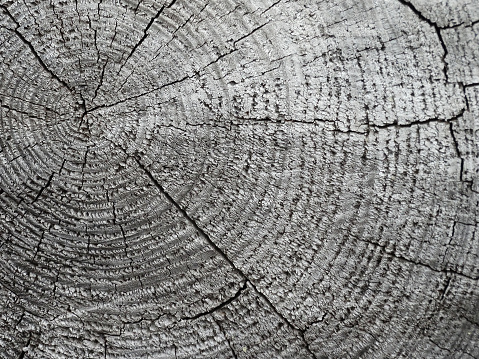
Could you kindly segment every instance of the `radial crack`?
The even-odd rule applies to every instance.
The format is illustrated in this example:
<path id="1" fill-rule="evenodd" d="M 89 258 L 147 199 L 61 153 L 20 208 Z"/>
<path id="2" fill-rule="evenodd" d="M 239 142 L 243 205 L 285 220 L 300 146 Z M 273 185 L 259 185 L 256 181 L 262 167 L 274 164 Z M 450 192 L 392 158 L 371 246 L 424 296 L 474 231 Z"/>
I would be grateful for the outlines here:
<path id="1" fill-rule="evenodd" d="M 36 196 L 32 202 L 31 202 L 32 204 L 37 201 L 42 194 L 45 189 L 49 186 L 53 177 L 55 173 L 51 173 L 51 174 L 48 179 L 45 185 L 41 188 Z"/>
<path id="2" fill-rule="evenodd" d="M 457 157 L 460 159 L 460 180 L 462 183 L 463 179 L 464 165 L 465 160 L 464 159 L 461 155 L 460 149 L 459 148 L 459 144 L 454 132 L 453 123 L 451 122 L 449 127 L 452 140 L 453 140 L 453 142 Z"/>
<path id="3" fill-rule="evenodd" d="M 235 40 L 233 43 L 233 44 L 236 49 L 236 44 L 249 37 L 261 29 L 265 26 L 269 24 L 270 23 L 269 21 L 267 22 L 262 24 L 252 30 L 248 33 Z"/>
<path id="4" fill-rule="evenodd" d="M 133 48 L 130 52 L 123 64 L 120 68 L 119 72 L 121 71 L 123 67 L 141 44 L 145 41 L 148 36 L 148 32 L 153 24 L 163 12 L 166 8 L 171 8 L 177 0 L 173 0 L 169 5 L 163 5 L 153 18 L 152 17 L 146 27 L 143 31 L 143 35 L 141 39 L 135 44 Z"/>
<path id="5" fill-rule="evenodd" d="M 102 86 L 103 84 L 105 72 L 105 69 L 107 65 L 108 61 L 108 58 L 103 65 L 102 70 L 100 75 L 100 79 L 98 84 L 95 90 L 94 95 L 94 96 L 91 101 L 92 102 L 95 100 L 98 94 L 98 92 Z"/>
<path id="6" fill-rule="evenodd" d="M 3 104 L 1 100 L 0 101 L 0 107 L 7 109 L 9 111 L 15 112 L 21 115 L 24 115 L 30 117 L 28 118 L 33 118 L 37 119 L 41 121 L 44 121 L 44 119 L 36 116 L 27 112 L 16 109 L 7 105 Z"/>
<path id="7" fill-rule="evenodd" d="M 413 127 L 413 126 L 426 124 L 433 123 L 448 123 L 452 124 L 452 121 L 457 121 L 464 113 L 466 109 L 467 108 L 463 108 L 458 114 L 451 118 L 446 119 L 432 118 L 424 120 L 413 121 L 406 123 L 403 124 L 395 123 L 379 125 L 368 125 L 368 128 L 378 129 L 382 129 L 394 127 L 399 128 L 404 128 Z"/>
<path id="8" fill-rule="evenodd" d="M 9 11 L 5 5 L 0 5 L 0 6 L 9 18 L 14 22 L 16 27 L 13 31 L 20 39 L 24 44 L 28 46 L 34 56 L 40 64 L 45 71 L 46 71 L 55 79 L 73 94 L 74 92 L 65 81 L 61 79 L 50 69 L 49 69 L 35 49 L 31 42 L 28 41 L 18 29 L 20 28 L 20 24 L 18 22 Z"/>
<path id="9" fill-rule="evenodd" d="M 204 231 L 198 225 L 195 221 L 173 198 L 156 179 L 148 169 L 141 162 L 137 157 L 132 157 L 147 176 L 160 192 L 168 201 L 168 202 L 180 212 L 184 218 L 198 233 L 201 237 L 209 243 L 221 257 L 235 269 L 242 274 L 245 279 L 246 277 L 240 270 L 235 267 L 234 263 L 230 260 L 222 249 L 218 247 Z"/>
<path id="10" fill-rule="evenodd" d="M 157 91 L 170 86 L 177 84 L 181 82 L 192 78 L 194 76 L 185 76 L 183 78 L 169 82 L 160 86 L 140 94 L 125 98 L 113 103 L 104 105 L 99 105 L 92 108 L 85 112 L 90 113 L 99 109 L 108 108 L 113 107 L 117 105 L 140 97 L 145 96 L 155 91 Z"/>
<path id="11" fill-rule="evenodd" d="M 260 297 L 264 299 L 268 305 L 278 317 L 280 317 L 293 331 L 297 333 L 305 344 L 305 347 L 308 352 L 313 358 L 317 359 L 316 355 L 311 351 L 309 344 L 306 340 L 304 333 L 304 331 L 297 327 L 288 320 L 284 315 L 279 312 L 266 295 L 258 290 L 255 285 L 248 280 L 250 284 Z"/>
<path id="12" fill-rule="evenodd" d="M 172 197 L 154 177 L 151 173 L 136 156 L 130 156 L 144 172 L 147 176 L 158 189 L 162 195 L 164 195 L 170 204 L 176 208 L 193 228 L 198 232 L 201 237 L 207 241 L 212 248 L 234 269 L 248 282 L 256 293 L 263 299 L 276 315 L 282 319 L 290 328 L 292 331 L 297 333 L 304 343 L 306 350 L 310 353 L 313 358 L 316 358 L 315 354 L 310 350 L 309 345 L 304 336 L 304 331 L 301 330 L 294 325 L 280 313 L 264 293 L 261 292 L 249 279 L 243 271 L 237 267 L 221 248 L 215 243 L 211 239 L 198 225 L 192 218 Z"/>
<path id="13" fill-rule="evenodd" d="M 25 352 L 26 354 L 25 348 L 28 348 L 30 344 L 32 335 L 31 334 L 30 332 L 29 337 L 26 343 L 24 348 L 22 348 L 20 353 L 18 357 L 18 359 L 24 359 L 25 357 Z"/>

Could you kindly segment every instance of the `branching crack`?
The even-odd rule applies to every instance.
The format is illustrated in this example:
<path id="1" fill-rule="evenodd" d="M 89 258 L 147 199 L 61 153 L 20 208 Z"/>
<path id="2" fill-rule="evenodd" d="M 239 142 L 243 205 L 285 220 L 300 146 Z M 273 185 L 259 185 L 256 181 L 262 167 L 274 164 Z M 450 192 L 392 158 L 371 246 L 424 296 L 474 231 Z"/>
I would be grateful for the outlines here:
<path id="1" fill-rule="evenodd" d="M 158 91 L 170 86 L 174 85 L 193 78 L 200 75 L 200 72 L 229 55 L 237 51 L 236 44 L 245 39 L 269 24 L 269 22 L 267 22 L 255 28 L 247 34 L 233 41 L 233 48 L 226 52 L 219 55 L 213 60 L 200 69 L 195 71 L 193 74 L 187 75 L 181 78 L 164 84 L 139 94 L 128 97 L 110 104 L 104 104 L 93 107 L 87 111 L 89 113 L 99 109 L 113 107 L 119 104 L 145 96 L 156 91 Z M 121 67 L 119 73 L 123 67 L 138 46 L 146 39 L 147 33 L 154 21 L 158 18 L 165 8 L 170 8 L 177 2 L 174 0 L 167 6 L 163 6 L 158 12 L 156 16 L 152 19 L 147 27 L 144 31 L 144 36 L 135 46 Z"/>
<path id="2" fill-rule="evenodd" d="M 451 118 L 447 119 L 432 118 L 424 120 L 412 121 L 408 123 L 402 124 L 394 123 L 390 124 L 378 125 L 371 125 L 373 124 L 368 125 L 368 128 L 377 129 L 382 129 L 394 127 L 399 128 L 405 128 L 412 127 L 418 125 L 420 125 L 432 123 L 452 123 L 452 121 L 457 121 L 464 113 L 466 109 L 467 108 L 463 108 L 458 114 Z"/>
<path id="3" fill-rule="evenodd" d="M 370 130 L 378 130 L 392 128 L 409 128 L 416 126 L 432 123 L 451 123 L 458 120 L 463 115 L 465 108 L 460 111 L 460 113 L 453 117 L 448 119 L 433 118 L 424 120 L 412 121 L 408 123 L 401 124 L 397 123 L 393 123 L 380 125 L 368 124 L 367 131 L 343 130 L 336 128 L 333 131 L 345 133 L 354 133 L 363 135 L 367 135 Z M 312 125 L 320 123 L 328 123 L 335 124 L 337 121 L 321 118 L 317 118 L 310 120 L 282 119 L 274 119 L 269 117 L 261 118 L 248 118 L 232 115 L 235 119 L 243 121 L 243 124 L 266 123 L 276 124 L 289 123 L 294 123 L 308 125 Z"/>
<path id="4" fill-rule="evenodd" d="M 419 18 L 427 23 L 434 28 L 444 53 L 443 52 L 442 61 L 444 65 L 443 71 L 445 76 L 445 81 L 449 83 L 448 70 L 448 64 L 446 58 L 448 54 L 448 50 L 441 33 L 441 30 L 450 29 L 463 25 L 463 23 L 457 25 L 451 26 L 446 26 L 442 27 L 422 14 L 409 0 L 397 0 L 402 4 L 410 8 Z M 466 109 L 469 109 L 468 99 L 465 93 L 465 88 L 470 86 L 474 86 L 478 84 L 464 84 L 460 82 L 456 82 L 464 89 L 464 96 L 466 105 Z M 479 21 L 475 21 L 466 26 L 472 26 L 476 25 Z"/>
<path id="5" fill-rule="evenodd" d="M 410 8 L 419 18 L 427 23 L 434 28 L 439 40 L 441 46 L 444 52 L 442 59 L 444 66 L 443 72 L 444 72 L 446 82 L 448 82 L 448 65 L 446 59 L 448 52 L 447 48 L 441 34 L 440 30 L 445 28 L 442 28 L 436 23 L 432 21 L 425 16 L 408 0 L 397 0 L 402 4 Z"/>
<path id="6" fill-rule="evenodd" d="M 34 56 L 45 71 L 47 72 L 62 85 L 72 93 L 74 92 L 65 81 L 61 79 L 51 70 L 47 66 L 37 52 L 32 43 L 28 41 L 18 29 L 20 28 L 20 24 L 18 22 L 13 16 L 5 5 L 0 5 L 0 6 L 9 18 L 14 22 L 16 27 L 13 31 L 24 44 L 28 46 Z"/>

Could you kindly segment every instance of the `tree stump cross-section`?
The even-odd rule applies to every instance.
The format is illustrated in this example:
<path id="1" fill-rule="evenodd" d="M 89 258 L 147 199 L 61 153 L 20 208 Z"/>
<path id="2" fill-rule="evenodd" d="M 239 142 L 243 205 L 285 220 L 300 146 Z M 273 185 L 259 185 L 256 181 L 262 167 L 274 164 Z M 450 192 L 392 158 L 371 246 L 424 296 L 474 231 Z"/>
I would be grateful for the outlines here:
<path id="1" fill-rule="evenodd" d="M 475 0 L 295 0 L 0 0 L 0 359 L 69 358 L 316 358 L 479 358 L 479 3 Z"/>

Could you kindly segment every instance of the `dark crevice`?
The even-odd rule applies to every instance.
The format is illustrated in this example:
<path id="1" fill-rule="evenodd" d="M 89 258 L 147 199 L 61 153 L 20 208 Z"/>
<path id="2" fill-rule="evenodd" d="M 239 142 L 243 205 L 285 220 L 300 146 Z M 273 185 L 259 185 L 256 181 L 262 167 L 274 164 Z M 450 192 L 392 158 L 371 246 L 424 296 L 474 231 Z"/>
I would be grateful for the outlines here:
<path id="1" fill-rule="evenodd" d="M 60 116 L 65 114 L 62 114 L 55 110 L 49 107 L 44 104 L 35 102 L 28 99 L 24 99 L 14 95 L 8 94 L 0 93 L 0 96 L 12 98 L 17 100 L 20 101 L 31 104 L 32 105 L 41 107 L 48 111 L 52 112 Z"/>
<path id="2" fill-rule="evenodd" d="M 82 96 L 82 101 L 79 106 L 82 112 L 80 119 L 79 126 L 78 124 L 78 129 L 79 131 L 82 125 L 84 120 L 85 120 L 85 116 L 86 116 L 88 112 L 86 106 L 86 102 L 84 98 Z M 88 118 L 87 121 L 87 126 L 89 125 L 88 122 Z"/>
<path id="3" fill-rule="evenodd" d="M 332 131 L 344 133 L 352 133 L 364 135 L 368 134 L 370 130 L 376 130 L 392 128 L 409 128 L 416 126 L 432 123 L 448 123 L 452 124 L 453 121 L 456 121 L 462 116 L 466 109 L 464 108 L 454 117 L 447 119 L 432 118 L 430 119 L 416 121 L 412 121 L 408 123 L 401 124 L 395 123 L 379 125 L 368 124 L 367 131 L 343 130 L 336 128 Z M 230 115 L 236 119 L 243 121 L 243 124 L 249 124 L 260 123 L 271 124 L 294 123 L 312 125 L 319 123 L 328 123 L 335 124 L 336 121 L 327 119 L 317 118 L 309 120 L 281 119 L 274 119 L 269 117 L 261 118 L 248 118 L 240 116 Z"/>
<path id="4" fill-rule="evenodd" d="M 321 317 L 310 322 L 308 322 L 306 327 L 308 328 L 308 329 L 314 325 L 318 324 L 323 322 L 327 315 L 332 316 L 330 312 L 325 311 L 321 316 Z"/>
<path id="5" fill-rule="evenodd" d="M 135 15 L 136 14 L 139 8 L 139 7 L 143 1 L 144 0 L 139 0 L 134 10 Z"/>
<path id="6" fill-rule="evenodd" d="M 118 22 L 116 20 L 115 22 L 115 27 L 113 33 L 114 31 L 114 34 L 110 42 L 110 47 L 112 46 L 115 39 L 117 35 Z"/>
<path id="7" fill-rule="evenodd" d="M 479 322 L 474 321 L 470 319 L 464 315 L 461 315 L 461 319 L 462 318 L 472 325 L 477 326 L 475 327 L 479 327 Z"/>
<path id="8" fill-rule="evenodd" d="M 253 29 L 253 30 L 237 39 L 233 42 L 233 44 L 236 48 L 236 44 L 241 41 L 249 37 L 261 29 L 265 26 L 269 24 L 271 22 L 266 22 Z"/>
<path id="9" fill-rule="evenodd" d="M 218 62 L 222 59 L 231 54 L 237 51 L 237 50 L 238 49 L 234 48 L 230 50 L 229 51 L 222 54 L 218 55 L 216 59 L 213 60 L 204 66 L 200 71 L 203 70 L 214 64 Z M 199 71 L 197 72 L 198 74 L 199 72 Z"/>
<path id="10" fill-rule="evenodd" d="M 41 244 L 42 244 L 44 238 L 45 232 L 47 230 L 43 230 L 41 234 L 40 238 L 37 244 L 34 255 L 32 259 L 34 262 L 39 252 Z"/>
<path id="11" fill-rule="evenodd" d="M 104 353 L 103 353 L 104 355 L 104 359 L 108 358 L 107 357 L 107 345 L 106 336 L 104 339 Z"/>
<path id="12" fill-rule="evenodd" d="M 238 51 L 238 48 L 236 47 L 237 43 L 242 41 L 249 37 L 261 29 L 265 26 L 269 24 L 269 22 L 267 22 L 255 28 L 251 31 L 235 40 L 234 40 L 233 44 L 233 48 L 226 52 L 219 55 L 213 60 L 204 66 L 199 70 L 195 73 L 199 74 L 199 72 L 218 62 L 222 59 L 228 56 L 237 51 Z"/>
<path id="13" fill-rule="evenodd" d="M 185 22 L 175 29 L 175 30 L 171 35 L 169 40 L 156 51 L 156 54 L 153 59 L 155 59 L 159 56 L 161 49 L 162 49 L 170 44 L 175 38 L 178 31 L 179 31 L 187 25 L 193 17 L 194 17 L 198 14 L 191 14 L 186 20 Z"/>
<path id="14" fill-rule="evenodd" d="M 79 22 L 81 22 L 81 18 L 78 8 L 78 0 L 74 0 L 75 4 L 75 8 L 78 18 Z"/>
<path id="15" fill-rule="evenodd" d="M 464 163 L 465 162 L 463 156 L 462 158 L 461 153 L 459 148 L 459 144 L 454 132 L 453 123 L 451 122 L 449 127 L 452 140 L 453 140 L 453 142 L 457 157 L 460 159 L 460 179 L 461 183 L 463 181 Z"/>
<path id="16" fill-rule="evenodd" d="M 128 243 L 124 229 L 122 225 L 121 224 L 117 224 L 120 229 L 123 241 L 125 259 L 129 259 L 130 265 L 130 269 L 132 273 L 134 272 L 134 268 L 133 267 L 134 262 L 133 258 L 128 255 Z M 139 279 L 139 280 L 141 284 L 141 279 Z M 115 219 L 116 221 L 116 216 Z"/>
<path id="17" fill-rule="evenodd" d="M 134 70 L 133 68 L 127 76 L 126 75 L 123 81 L 117 90 L 118 93 L 120 93 L 124 87 L 125 85 L 134 73 L 135 72 L 135 68 Z"/>
<path id="18" fill-rule="evenodd" d="M 457 355 L 460 351 L 461 354 L 463 354 L 459 357 L 463 359 L 465 354 L 469 358 L 477 359 L 477 357 L 468 352 L 461 348 L 457 348 L 457 347 L 453 345 L 450 349 L 441 345 L 440 345 L 429 336 L 428 337 L 429 341 L 432 343 L 438 348 L 451 354 L 446 357 L 448 358 L 457 357 Z M 451 355 L 454 354 L 456 355 Z"/>
<path id="19" fill-rule="evenodd" d="M 380 125 L 374 125 L 372 124 L 368 126 L 369 128 L 376 129 L 382 129 L 395 127 L 398 128 L 409 128 L 418 125 L 420 125 L 432 123 L 452 123 L 452 121 L 456 121 L 463 115 L 466 110 L 465 106 L 458 114 L 451 118 L 447 119 L 432 118 L 424 120 L 414 121 L 408 122 L 410 123 L 400 124 L 396 123 Z"/>
<path id="20" fill-rule="evenodd" d="M 239 298 L 239 297 L 242 293 L 247 287 L 247 281 L 245 281 L 242 286 L 235 294 L 235 295 L 231 297 L 225 301 L 207 311 L 199 313 L 193 316 L 182 317 L 181 319 L 184 320 L 194 320 L 204 316 L 213 314 L 213 313 L 229 304 Z"/>
<path id="21" fill-rule="evenodd" d="M 47 72 L 62 85 L 72 93 L 74 92 L 65 81 L 61 79 L 51 70 L 47 66 L 37 52 L 31 42 L 28 41 L 18 29 L 20 28 L 20 24 L 18 22 L 9 11 L 5 5 L 0 5 L 0 6 L 6 14 L 15 24 L 15 29 L 13 30 L 18 37 L 24 44 L 28 46 L 34 56 L 40 64 L 45 71 Z"/>
<path id="22" fill-rule="evenodd" d="M 470 110 L 470 106 L 468 97 L 466 91 L 466 89 L 470 86 L 466 85 L 465 86 L 462 82 L 458 84 L 461 86 L 461 87 L 463 95 L 465 101 L 465 105 L 466 111 L 468 111 Z"/>
<path id="23" fill-rule="evenodd" d="M 92 102 L 96 99 L 99 90 L 103 84 L 105 71 L 106 67 L 108 63 L 108 59 L 107 59 L 104 64 L 102 68 L 101 74 L 100 75 L 100 79 L 98 84 L 95 90 L 94 95 L 94 96 L 91 101 Z M 86 107 L 85 110 L 86 112 Z"/>
<path id="24" fill-rule="evenodd" d="M 148 36 L 148 32 L 155 20 L 159 17 L 166 7 L 167 6 L 163 6 L 159 10 L 154 17 L 152 17 L 146 27 L 143 31 L 143 35 L 140 39 L 134 46 L 128 55 L 122 66 L 120 68 L 119 72 L 122 70 L 123 66 L 127 63 L 130 58 L 136 51 L 139 46 L 145 41 Z"/>
<path id="25" fill-rule="evenodd" d="M 171 8 L 177 1 L 178 0 L 172 0 L 172 1 L 167 7 L 167 8 Z"/>
<path id="26" fill-rule="evenodd" d="M 119 104 L 145 96 L 153 92 L 161 90 L 164 88 L 180 83 L 186 80 L 194 78 L 195 76 L 199 76 L 201 71 L 218 62 L 222 59 L 228 56 L 237 51 L 236 44 L 241 41 L 252 35 L 270 23 L 268 22 L 261 25 L 254 29 L 249 33 L 237 39 L 233 42 L 234 48 L 224 53 L 219 55 L 213 60 L 201 68 L 190 75 L 187 75 L 179 79 L 175 80 L 139 94 L 125 98 L 110 104 L 105 104 L 96 106 L 88 110 L 87 112 L 92 112 L 99 109 L 113 107 Z M 151 25 L 155 19 L 163 12 L 165 8 L 169 8 L 175 4 L 176 0 L 171 2 L 169 6 L 163 6 L 151 22 Z M 128 59 L 134 51 L 134 48 L 125 62 L 122 66 L 123 67 Z M 146 32 L 151 27 L 150 23 L 145 31 L 145 35 L 147 35 Z M 145 40 L 144 39 L 139 41 L 141 42 Z M 138 43 L 135 48 L 139 46 Z"/>
<path id="27" fill-rule="evenodd" d="M 100 17 L 100 6 L 102 5 L 102 1 L 104 0 L 99 0 L 97 6 L 97 13 L 100 20 L 101 15 Z"/>
<path id="28" fill-rule="evenodd" d="M 446 281 L 443 289 L 440 290 L 441 295 L 439 299 L 440 302 L 442 302 L 449 291 L 450 284 L 452 280 L 452 276 L 448 276 L 446 279 Z"/>
<path id="29" fill-rule="evenodd" d="M 163 12 L 165 9 L 170 8 L 175 4 L 177 0 L 173 0 L 169 5 L 163 5 L 158 11 L 155 15 L 155 16 L 151 18 L 145 29 L 143 31 L 143 35 L 141 39 L 136 43 L 132 49 L 124 62 L 120 68 L 119 72 L 121 71 L 123 67 L 134 53 L 135 53 L 139 46 L 145 41 L 148 36 L 148 32 L 153 24 L 159 17 Z M 138 5 L 139 7 L 139 2 Z M 136 8 L 135 11 L 136 13 Z"/>
<path id="30" fill-rule="evenodd" d="M 30 344 L 32 335 L 30 332 L 30 334 L 24 348 L 23 347 L 18 357 L 18 359 L 24 359 L 25 357 L 26 352 L 25 348 L 28 348 Z"/>
<path id="31" fill-rule="evenodd" d="M 97 40 L 98 42 L 97 35 L 98 35 L 97 32 L 98 32 L 96 28 L 94 30 L 94 44 L 97 54 L 97 64 L 99 63 L 100 59 L 100 49 L 99 51 Z M 89 15 L 88 18 L 90 21 L 90 29 L 91 27 L 91 21 Z"/>
<path id="32" fill-rule="evenodd" d="M 263 11 L 262 11 L 260 15 L 263 15 L 264 14 L 280 3 L 283 0 L 278 0 L 275 2 Z"/>
<path id="33" fill-rule="evenodd" d="M 87 163 L 87 159 L 90 148 L 90 146 L 87 146 L 85 151 L 82 165 L 81 170 L 81 188 L 83 188 L 84 183 L 85 167 Z"/>
<path id="34" fill-rule="evenodd" d="M 268 305 L 278 317 L 279 317 L 289 326 L 292 331 L 297 333 L 305 344 L 305 347 L 308 352 L 313 358 L 317 359 L 316 355 L 312 352 L 310 348 L 308 343 L 305 338 L 305 330 L 299 328 L 292 324 L 284 315 L 279 312 L 266 295 L 261 292 L 257 289 L 255 285 L 248 280 L 248 281 L 253 288 L 257 293 Z"/>
<path id="35" fill-rule="evenodd" d="M 443 71 L 445 77 L 445 81 L 449 83 L 448 70 L 448 64 L 446 58 L 448 54 L 448 50 L 441 33 L 441 30 L 450 29 L 463 25 L 463 23 L 457 25 L 451 26 L 447 26 L 441 27 L 435 22 L 428 18 L 423 14 L 408 0 L 397 0 L 402 4 L 406 6 L 412 10 L 414 14 L 434 28 L 443 51 L 442 61 L 444 66 Z M 468 87 L 477 85 L 477 83 L 469 84 L 465 84 L 458 82 L 456 83 L 463 88 L 466 107 L 468 111 L 469 107 L 468 99 L 465 93 L 465 88 Z M 475 21 L 465 27 L 473 26 L 479 23 L 479 20 Z"/>
<path id="36" fill-rule="evenodd" d="M 225 338 L 228 345 L 232 353 L 234 359 L 238 359 L 238 357 L 232 345 L 230 340 L 226 334 L 226 333 L 220 323 L 213 317 L 212 319 L 216 324 Z"/>
<path id="37" fill-rule="evenodd" d="M 468 24 L 466 24 L 463 22 L 460 23 L 455 25 L 446 26 L 438 27 L 441 29 L 452 29 L 457 28 L 462 26 L 467 27 L 472 27 L 479 23 L 479 20 L 475 20 L 477 21 L 473 21 Z"/>
<path id="38" fill-rule="evenodd" d="M 55 173 L 51 173 L 51 174 L 48 179 L 45 185 L 41 188 L 36 196 L 31 203 L 33 203 L 32 204 L 36 202 L 42 194 L 45 189 L 49 186 Z"/>
<path id="39" fill-rule="evenodd" d="M 62 39 L 63 43 L 67 43 L 63 29 L 65 27 L 64 25 L 63 18 L 59 17 L 55 9 L 55 4 L 50 0 L 49 5 L 52 9 L 52 11 L 55 17 L 60 23 L 61 24 L 59 30 L 60 35 Z"/>
<path id="40" fill-rule="evenodd" d="M 438 38 L 441 46 L 444 52 L 442 59 L 444 66 L 443 72 L 444 72 L 446 82 L 449 82 L 448 75 L 448 65 L 446 59 L 448 52 L 447 48 L 441 34 L 440 30 L 443 29 L 436 23 L 429 19 L 420 12 L 412 3 L 407 0 L 397 0 L 402 4 L 406 6 L 412 10 L 419 18 L 427 23 L 434 28 Z"/>
<path id="41" fill-rule="evenodd" d="M 440 349 L 449 352 L 447 353 L 451 353 L 450 349 L 449 349 L 445 347 L 441 346 L 433 340 L 430 338 L 429 337 L 429 341 L 435 345 L 436 347 Z"/>
<path id="42" fill-rule="evenodd" d="M 204 231 L 198 225 L 195 221 L 176 201 L 164 188 L 156 179 L 148 169 L 143 164 L 136 156 L 133 157 L 129 156 L 134 159 L 138 165 L 157 188 L 160 192 L 168 201 L 172 206 L 178 210 L 183 217 L 198 233 L 203 239 L 207 241 L 209 245 L 213 247 L 218 254 L 229 264 L 246 278 L 242 272 L 235 267 L 234 263 L 230 260 L 222 249 L 218 247 Z"/>

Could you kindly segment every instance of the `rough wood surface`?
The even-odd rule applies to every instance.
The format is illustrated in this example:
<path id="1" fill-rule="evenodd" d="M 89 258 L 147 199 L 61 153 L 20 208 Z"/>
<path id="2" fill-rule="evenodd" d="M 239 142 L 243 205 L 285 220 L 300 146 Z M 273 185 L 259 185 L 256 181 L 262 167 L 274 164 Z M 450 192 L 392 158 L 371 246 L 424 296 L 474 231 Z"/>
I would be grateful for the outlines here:
<path id="1" fill-rule="evenodd" d="M 59 358 L 479 358 L 479 236 L 477 232 L 479 201 L 479 8 L 478 0 L 330 0 L 0 0 L 0 359 Z"/>

